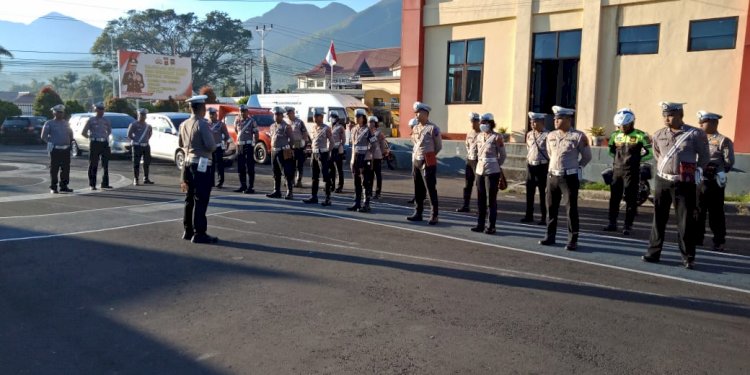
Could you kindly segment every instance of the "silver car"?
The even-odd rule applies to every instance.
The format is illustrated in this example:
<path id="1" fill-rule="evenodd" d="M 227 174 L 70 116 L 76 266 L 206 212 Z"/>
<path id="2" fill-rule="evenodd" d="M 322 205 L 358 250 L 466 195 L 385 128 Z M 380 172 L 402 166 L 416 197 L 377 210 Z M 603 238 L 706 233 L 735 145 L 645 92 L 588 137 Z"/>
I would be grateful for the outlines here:
<path id="1" fill-rule="evenodd" d="M 131 151 L 131 144 L 127 137 L 127 129 L 130 124 L 136 120 L 131 116 L 126 114 L 110 112 L 105 112 L 104 117 L 111 123 L 112 129 L 112 133 L 109 138 L 110 150 L 113 155 L 128 155 Z M 74 137 L 71 147 L 71 154 L 74 156 L 80 156 L 82 151 L 90 151 L 90 143 L 89 139 L 83 136 L 82 131 L 89 118 L 95 116 L 95 113 L 78 113 L 72 115 L 69 121 Z"/>
<path id="2" fill-rule="evenodd" d="M 146 121 L 152 128 L 152 136 L 150 140 L 151 154 L 153 158 L 170 161 L 173 161 L 177 167 L 181 169 L 184 161 L 185 156 L 183 150 L 178 147 L 178 137 L 180 126 L 184 121 L 190 118 L 190 114 L 177 112 L 165 112 L 161 113 L 148 113 Z M 224 158 L 225 166 L 231 166 L 233 160 L 236 156 L 236 149 L 233 143 L 230 143 L 225 151 Z"/>

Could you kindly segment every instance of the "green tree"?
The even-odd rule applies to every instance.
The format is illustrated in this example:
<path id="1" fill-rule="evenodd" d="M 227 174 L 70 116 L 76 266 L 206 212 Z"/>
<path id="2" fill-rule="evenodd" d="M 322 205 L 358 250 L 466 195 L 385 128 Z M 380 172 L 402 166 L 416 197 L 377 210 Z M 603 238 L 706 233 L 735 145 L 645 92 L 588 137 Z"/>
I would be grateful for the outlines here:
<path id="1" fill-rule="evenodd" d="M 248 102 L 249 98 L 249 96 L 244 96 L 237 99 L 237 103 L 240 104 L 246 104 Z"/>
<path id="2" fill-rule="evenodd" d="M 254 80 L 251 92 L 251 96 L 253 94 L 260 94 L 261 90 L 260 83 L 256 80 Z"/>
<path id="3" fill-rule="evenodd" d="M 79 101 L 75 100 L 67 100 L 64 104 L 66 108 L 66 117 L 70 118 L 68 117 L 73 114 L 76 113 L 80 113 L 87 112 L 86 108 Z"/>
<path id="4" fill-rule="evenodd" d="M 11 116 L 18 116 L 22 114 L 22 111 L 13 103 L 5 101 L 0 100 L 0 125 L 4 121 L 6 117 Z"/>
<path id="5" fill-rule="evenodd" d="M 235 62 L 245 54 L 252 36 L 251 32 L 243 27 L 240 20 L 230 18 L 226 13 L 215 11 L 208 13 L 204 20 L 199 20 L 193 13 L 177 14 L 173 9 L 165 10 L 150 9 L 142 11 L 130 10 L 126 16 L 110 21 L 95 42 L 90 51 L 98 57 L 92 65 L 104 74 L 111 72 L 114 59 L 111 44 L 117 49 L 137 50 L 148 54 L 174 55 L 192 58 L 193 83 L 198 87 L 218 81 L 221 77 L 236 76 L 243 66 Z"/>
<path id="6" fill-rule="evenodd" d="M 212 87 L 207 85 L 202 87 L 199 91 L 200 96 L 201 95 L 207 95 L 206 104 L 216 104 L 217 102 L 217 97 Z"/>
<path id="7" fill-rule="evenodd" d="M 223 80 L 221 84 L 222 86 L 221 92 L 223 97 L 233 97 L 238 95 L 242 93 L 241 88 L 242 84 L 236 79 L 232 77 L 228 77 Z"/>
<path id="8" fill-rule="evenodd" d="M 34 115 L 41 116 L 45 116 L 51 119 L 52 117 L 51 108 L 58 104 L 64 104 L 60 96 L 54 89 L 52 86 L 44 86 L 39 92 L 35 98 L 32 108 L 33 108 Z"/>
<path id="9" fill-rule="evenodd" d="M 267 62 L 264 55 L 263 60 L 263 69 L 265 93 L 271 93 L 271 81 L 270 74 Z"/>
<path id="10" fill-rule="evenodd" d="M 1 46 L 0 47 L 0 56 L 5 56 L 11 58 L 13 58 L 13 55 L 7 50 Z M 0 69 L 1 71 L 3 67 L 2 60 L 0 60 Z"/>
<path id="11" fill-rule="evenodd" d="M 110 112 L 124 113 L 135 117 L 136 115 L 135 109 L 131 106 L 127 100 L 123 98 L 116 98 L 108 97 L 105 101 L 105 111 Z"/>
<path id="12" fill-rule="evenodd" d="M 167 100 L 159 100 L 155 102 L 154 107 L 154 112 L 179 112 L 179 106 L 177 102 L 171 97 Z"/>
<path id="13" fill-rule="evenodd" d="M 79 92 L 85 93 L 85 96 L 80 96 L 76 95 L 76 99 L 91 103 L 99 102 L 104 100 L 108 93 L 111 97 L 111 85 L 109 81 L 99 74 L 91 74 L 81 78 L 78 82 L 78 87 Z"/>

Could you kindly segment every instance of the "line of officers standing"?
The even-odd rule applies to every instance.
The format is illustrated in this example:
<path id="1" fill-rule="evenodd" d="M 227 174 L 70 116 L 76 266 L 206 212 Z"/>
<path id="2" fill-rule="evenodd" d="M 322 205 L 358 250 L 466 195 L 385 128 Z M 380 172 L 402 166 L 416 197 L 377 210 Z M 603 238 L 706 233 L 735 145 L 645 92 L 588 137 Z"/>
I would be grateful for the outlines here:
<path id="1" fill-rule="evenodd" d="M 701 110 L 697 115 L 701 129 L 683 123 L 683 103 L 660 102 L 665 127 L 655 132 L 652 145 L 647 134 L 635 128 L 635 114 L 628 108 L 620 109 L 613 118 L 617 129 L 610 138 L 609 153 L 614 159 L 610 178 L 611 192 L 607 231 L 616 231 L 621 199 L 627 204 L 623 234 L 630 235 L 637 210 L 637 197 L 641 174 L 641 163 L 654 157 L 657 171 L 655 183 L 653 223 L 648 251 L 641 257 L 644 262 L 659 263 L 666 226 L 672 205 L 676 209 L 679 245 L 685 268 L 693 269 L 695 260 L 695 246 L 703 244 L 706 217 L 713 234 L 713 251 L 723 251 L 725 242 L 724 192 L 729 172 L 734 164 L 733 141 L 718 132 L 718 125 L 721 115 Z M 591 160 L 591 150 L 586 134 L 571 127 L 574 110 L 555 106 L 553 110 L 555 130 L 549 132 L 545 130 L 545 114 L 529 112 L 531 130 L 526 135 L 527 154 L 526 213 L 520 222 L 533 223 L 534 198 L 539 191 L 541 219 L 538 224 L 547 226 L 546 236 L 538 242 L 542 245 L 554 245 L 560 204 L 563 200 L 567 207 L 568 231 L 567 250 L 576 250 L 579 235 L 578 192 L 582 178 L 581 171 Z M 456 211 L 468 212 L 475 175 L 480 176 L 480 167 L 488 159 L 481 148 L 487 137 L 479 137 L 487 131 L 482 126 L 489 117 L 471 113 L 472 130 L 466 136 L 467 159 L 463 206 Z M 477 179 L 479 203 L 479 225 L 484 225 L 485 197 L 481 180 Z M 494 233 L 494 220 L 491 212 L 490 221 Z"/>

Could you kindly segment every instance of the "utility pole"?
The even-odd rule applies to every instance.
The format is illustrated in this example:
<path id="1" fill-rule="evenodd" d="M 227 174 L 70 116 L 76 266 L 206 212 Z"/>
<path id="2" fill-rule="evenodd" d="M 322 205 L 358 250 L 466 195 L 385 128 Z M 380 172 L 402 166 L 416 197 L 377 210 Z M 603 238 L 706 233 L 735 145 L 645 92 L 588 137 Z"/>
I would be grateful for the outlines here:
<path id="1" fill-rule="evenodd" d="M 251 83 L 250 90 L 250 95 L 252 95 L 252 86 L 254 85 L 253 76 L 253 60 L 251 57 L 250 62 L 250 79 Z"/>
<path id="2" fill-rule="evenodd" d="M 247 90 L 247 60 L 243 61 L 244 78 L 243 95 L 243 96 L 247 96 L 248 95 Z"/>
<path id="3" fill-rule="evenodd" d="M 271 23 L 268 27 L 264 24 L 261 26 L 256 26 L 256 32 L 260 34 L 261 40 L 261 63 L 265 63 L 264 50 L 264 40 L 267 33 L 273 29 L 273 25 Z M 265 71 L 261 77 L 261 94 L 265 94 Z"/>
<path id="4" fill-rule="evenodd" d="M 112 85 L 112 95 L 113 99 L 118 97 L 116 90 L 114 75 L 115 71 L 115 66 L 117 66 L 119 72 L 119 69 L 118 58 L 114 49 L 113 42 L 111 35 L 107 34 L 110 40 L 112 55 L 113 53 L 114 60 L 111 71 Z M 118 79 L 119 81 L 119 77 L 118 75 Z"/>

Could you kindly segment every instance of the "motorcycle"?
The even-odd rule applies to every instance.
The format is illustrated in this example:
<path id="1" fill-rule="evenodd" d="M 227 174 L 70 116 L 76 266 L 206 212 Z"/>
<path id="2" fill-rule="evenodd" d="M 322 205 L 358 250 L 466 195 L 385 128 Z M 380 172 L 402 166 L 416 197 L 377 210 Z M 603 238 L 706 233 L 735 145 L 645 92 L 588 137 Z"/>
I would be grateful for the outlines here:
<path id="1" fill-rule="evenodd" d="M 643 163 L 640 166 L 639 172 L 640 178 L 637 197 L 637 205 L 640 206 L 650 199 L 651 188 L 649 180 L 653 177 L 652 172 L 652 168 L 650 164 Z M 613 168 L 611 167 L 606 169 L 601 173 L 605 184 L 611 185 L 613 181 Z"/>

